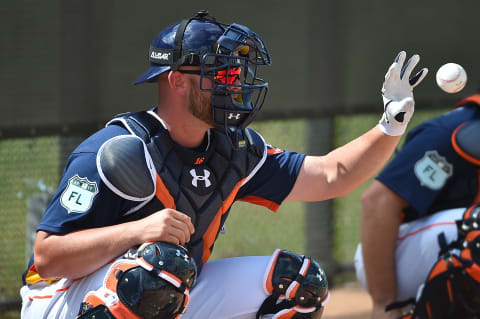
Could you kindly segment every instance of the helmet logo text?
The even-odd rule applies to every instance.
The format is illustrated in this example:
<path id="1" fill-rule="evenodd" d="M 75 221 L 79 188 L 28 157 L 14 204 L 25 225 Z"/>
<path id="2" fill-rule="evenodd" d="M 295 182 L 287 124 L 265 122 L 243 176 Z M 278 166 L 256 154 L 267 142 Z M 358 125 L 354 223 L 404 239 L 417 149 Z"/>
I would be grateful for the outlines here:
<path id="1" fill-rule="evenodd" d="M 169 59 L 170 53 L 164 53 L 152 51 L 150 56 L 152 59 L 163 60 L 168 61 Z"/>

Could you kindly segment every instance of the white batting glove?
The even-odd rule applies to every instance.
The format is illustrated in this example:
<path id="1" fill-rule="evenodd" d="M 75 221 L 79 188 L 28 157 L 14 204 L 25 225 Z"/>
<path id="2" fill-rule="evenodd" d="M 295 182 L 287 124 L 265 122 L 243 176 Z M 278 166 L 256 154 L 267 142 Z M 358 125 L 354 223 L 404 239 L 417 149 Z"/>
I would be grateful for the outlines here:
<path id="1" fill-rule="evenodd" d="M 413 88 L 419 84 L 428 73 L 428 69 L 424 68 L 410 78 L 412 71 L 420 59 L 419 55 L 414 55 L 403 65 L 405 61 L 406 55 L 405 51 L 401 51 L 397 56 L 395 60 L 386 73 L 382 89 L 382 94 L 384 106 L 384 114 L 379 122 L 380 127 L 384 134 L 394 136 L 402 135 L 405 131 L 408 123 L 413 115 L 414 107 Z"/>

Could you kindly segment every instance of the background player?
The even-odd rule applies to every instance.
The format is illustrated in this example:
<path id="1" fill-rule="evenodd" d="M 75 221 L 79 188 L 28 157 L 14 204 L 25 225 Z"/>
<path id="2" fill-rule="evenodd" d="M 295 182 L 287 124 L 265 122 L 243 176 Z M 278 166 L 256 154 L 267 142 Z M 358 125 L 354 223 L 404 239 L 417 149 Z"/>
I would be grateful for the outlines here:
<path id="1" fill-rule="evenodd" d="M 460 101 L 454 110 L 423 123 L 410 131 L 401 150 L 364 193 L 362 199 L 362 221 L 361 244 L 356 254 L 355 263 L 359 280 L 367 287 L 373 302 L 372 318 L 396 318 L 399 311 L 385 312 L 385 306 L 395 301 L 400 301 L 416 297 L 418 287 L 424 283 L 432 265 L 437 260 L 439 250 L 437 235 L 444 231 L 449 242 L 457 239 L 457 228 L 454 221 L 461 218 L 467 207 L 480 200 L 478 176 L 480 161 L 461 149 L 456 141 L 459 132 L 469 124 L 469 134 L 463 134 L 464 143 L 473 145 L 478 136 L 478 130 L 472 129 L 480 119 L 480 94 L 476 94 Z M 476 153 L 480 153 L 477 142 Z"/>
<path id="2" fill-rule="evenodd" d="M 234 201 L 241 200 L 263 205 L 275 211 L 283 201 L 319 201 L 347 194 L 374 174 L 391 155 L 414 111 L 413 89 L 427 74 L 426 68 L 410 76 L 420 57 L 416 54 L 406 62 L 406 52 L 401 52 L 388 70 L 383 87 L 384 113 L 378 125 L 355 140 L 323 156 L 309 156 L 288 151 L 271 151 L 259 134 L 246 128 L 263 104 L 268 84 L 258 76 L 260 69 L 270 64 L 270 57 L 262 38 L 244 26 L 219 24 L 205 12 L 164 29 L 152 43 L 149 54 L 151 66 L 135 83 L 156 82 L 160 93 L 158 107 L 144 112 L 123 114 L 110 121 L 107 126 L 83 142 L 70 156 L 57 192 L 47 210 L 38 229 L 33 259 L 24 277 L 22 313 L 24 317 L 70 317 L 77 314 L 80 301 L 87 301 L 86 312 L 105 308 L 119 316 L 144 314 L 143 309 L 165 313 L 165 318 L 177 316 L 191 299 L 187 316 L 206 318 L 252 318 L 257 314 L 284 314 L 294 318 L 319 317 L 328 298 L 325 273 L 316 262 L 304 256 L 278 250 L 272 257 L 248 257 L 207 263 L 215 241 Z M 158 275 L 181 294 L 166 299 L 150 298 L 140 292 L 156 290 L 145 277 Z M 166 272 L 164 268 L 171 263 L 185 265 L 192 257 L 201 273 L 189 299 L 187 278 L 182 275 L 183 266 Z M 147 251 L 146 242 L 162 242 L 185 246 L 188 254 L 182 253 L 183 247 L 166 248 L 157 243 Z M 129 249 L 143 245 L 110 265 L 109 262 Z M 156 260 L 170 251 L 176 251 L 167 262 Z M 288 297 L 281 303 L 276 302 L 282 294 Z"/>

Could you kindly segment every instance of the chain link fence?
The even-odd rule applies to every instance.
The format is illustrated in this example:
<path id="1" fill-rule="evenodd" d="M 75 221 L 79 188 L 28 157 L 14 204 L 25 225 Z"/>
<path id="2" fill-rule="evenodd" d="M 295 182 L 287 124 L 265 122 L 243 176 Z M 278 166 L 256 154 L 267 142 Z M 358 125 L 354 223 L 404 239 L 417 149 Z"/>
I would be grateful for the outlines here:
<path id="1" fill-rule="evenodd" d="M 36 229 L 44 210 L 55 190 L 67 156 L 78 144 L 81 138 L 77 137 L 47 136 L 46 137 L 14 138 L 0 140 L 0 254 L 1 258 L 0 269 L 0 318 L 3 318 L 2 312 L 13 309 L 18 310 L 20 307 L 19 290 L 22 285 L 22 280 L 21 276 L 25 269 L 33 249 L 33 243 Z"/>

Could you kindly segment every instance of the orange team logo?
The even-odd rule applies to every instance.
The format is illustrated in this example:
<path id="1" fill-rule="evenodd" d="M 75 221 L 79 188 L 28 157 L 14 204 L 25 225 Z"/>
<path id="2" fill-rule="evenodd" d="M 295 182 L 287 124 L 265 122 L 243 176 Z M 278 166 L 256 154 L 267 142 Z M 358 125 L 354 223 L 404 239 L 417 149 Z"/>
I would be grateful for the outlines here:
<path id="1" fill-rule="evenodd" d="M 195 162 L 194 164 L 197 165 L 202 164 L 204 162 L 205 158 L 206 157 L 198 157 Z"/>

